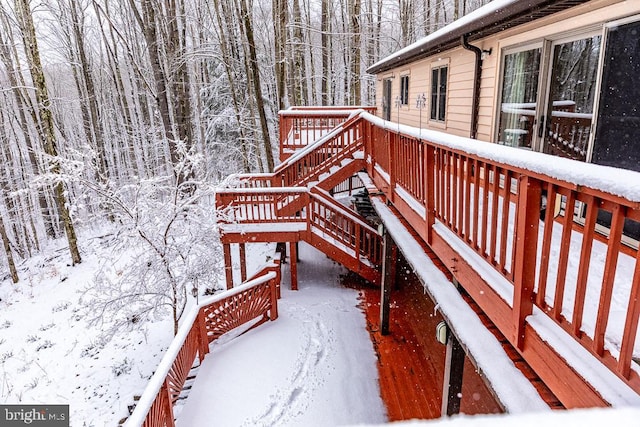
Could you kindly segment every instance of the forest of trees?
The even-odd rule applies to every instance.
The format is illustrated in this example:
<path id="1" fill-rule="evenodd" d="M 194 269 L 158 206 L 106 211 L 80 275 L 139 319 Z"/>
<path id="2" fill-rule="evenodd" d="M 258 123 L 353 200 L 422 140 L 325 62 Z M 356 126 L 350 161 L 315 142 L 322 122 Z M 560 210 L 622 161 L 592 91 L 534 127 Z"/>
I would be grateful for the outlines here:
<path id="1" fill-rule="evenodd" d="M 159 254 L 165 253 L 152 235 L 141 230 L 139 209 L 151 209 L 140 200 L 170 200 L 173 211 L 165 228 L 160 227 L 166 246 L 168 230 L 198 193 L 201 183 L 214 184 L 233 172 L 272 171 L 277 152 L 277 111 L 292 105 L 370 105 L 375 103 L 374 80 L 364 70 L 379 59 L 488 2 L 479 0 L 0 0 L 0 141 L 0 187 L 0 234 L 5 252 L 2 270 L 16 282 L 20 279 L 15 265 L 39 252 L 56 239 L 66 238 L 71 264 L 81 263 L 81 241 L 76 234 L 77 227 L 93 227 L 103 223 L 131 224 L 131 230 Z"/>

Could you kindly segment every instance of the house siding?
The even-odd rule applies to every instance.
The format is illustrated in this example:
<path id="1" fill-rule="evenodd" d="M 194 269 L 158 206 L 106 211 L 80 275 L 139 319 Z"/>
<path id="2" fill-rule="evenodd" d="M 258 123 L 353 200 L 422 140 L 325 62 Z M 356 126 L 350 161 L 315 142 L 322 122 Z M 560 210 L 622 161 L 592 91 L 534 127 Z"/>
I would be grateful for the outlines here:
<path id="1" fill-rule="evenodd" d="M 377 88 L 378 93 L 382 93 L 382 78 L 394 75 L 392 95 L 394 101 L 399 94 L 399 77 L 404 71 L 411 74 L 409 93 L 409 105 L 398 110 L 392 102 L 392 121 L 412 126 L 441 130 L 454 135 L 469 136 L 471 125 L 475 54 L 460 47 L 452 49 L 378 75 Z M 530 23 L 506 30 L 498 34 L 470 43 L 486 51 L 491 50 L 491 54 L 485 55 L 481 81 L 477 139 L 487 141 L 494 141 L 496 132 L 496 118 L 499 101 L 501 52 L 504 48 L 537 41 L 559 39 L 586 31 L 602 31 L 603 25 L 609 22 L 640 14 L 640 1 L 628 1 L 596 0 Z M 447 111 L 445 123 L 429 120 L 431 67 L 442 63 L 450 65 L 447 92 Z M 420 121 L 420 112 L 416 107 L 417 96 L 424 93 L 427 101 Z M 381 97 L 378 98 L 379 107 L 381 107 Z M 377 109 L 381 115 L 382 108 Z"/>

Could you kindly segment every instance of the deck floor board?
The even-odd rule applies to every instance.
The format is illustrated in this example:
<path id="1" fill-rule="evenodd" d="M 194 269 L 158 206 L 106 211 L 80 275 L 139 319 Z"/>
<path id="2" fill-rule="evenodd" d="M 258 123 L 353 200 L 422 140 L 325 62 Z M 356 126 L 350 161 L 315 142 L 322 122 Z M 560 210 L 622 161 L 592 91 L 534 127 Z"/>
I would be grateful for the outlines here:
<path id="1" fill-rule="evenodd" d="M 412 419 L 432 419 L 441 417 L 441 410 L 445 355 L 445 347 L 435 340 L 435 327 L 442 319 L 429 297 L 425 295 L 421 283 L 401 257 L 398 261 L 398 274 L 395 288 L 391 290 L 390 335 L 382 336 L 379 332 L 380 300 L 380 289 L 363 284 L 353 276 L 351 285 L 361 290 L 362 307 L 367 317 L 367 326 L 377 355 L 380 387 L 382 398 L 387 407 L 389 422 Z M 467 414 L 485 414 L 502 412 L 501 407 L 467 356 L 465 363 L 461 407 L 461 412 Z M 484 324 L 496 337 L 514 363 L 532 383 L 544 400 L 554 409 L 561 409 L 562 405 L 491 322 L 470 297 L 462 295 L 479 316 Z M 426 248 L 435 264 L 444 270 L 443 265 L 433 253 Z M 446 269 L 444 273 L 451 277 Z"/>

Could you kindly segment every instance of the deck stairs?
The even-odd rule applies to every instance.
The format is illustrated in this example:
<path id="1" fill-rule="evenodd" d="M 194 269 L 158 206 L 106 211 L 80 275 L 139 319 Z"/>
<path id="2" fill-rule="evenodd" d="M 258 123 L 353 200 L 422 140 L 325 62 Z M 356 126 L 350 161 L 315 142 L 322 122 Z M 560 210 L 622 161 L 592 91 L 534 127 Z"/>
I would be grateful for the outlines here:
<path id="1" fill-rule="evenodd" d="M 223 243 L 238 243 L 242 241 L 305 241 L 348 269 L 375 284 L 380 284 L 381 248 L 381 237 L 358 212 L 350 206 L 338 202 L 331 194 L 335 188 L 364 169 L 363 136 L 360 127 L 354 125 L 356 119 L 349 119 L 309 145 L 290 156 L 270 174 L 236 175 L 229 180 L 228 189 L 220 190 L 217 195 L 217 209 L 224 217 L 221 227 Z"/>
<path id="2" fill-rule="evenodd" d="M 548 159 L 530 157 L 523 164 L 522 151 L 431 132 L 428 136 L 408 126 L 392 125 L 364 111 L 342 116 L 345 120 L 330 130 L 327 110 L 281 112 L 281 164 L 272 174 L 234 175 L 216 194 L 216 211 L 224 254 L 229 293 L 219 307 L 255 307 L 252 291 L 269 294 L 270 310 L 275 310 L 280 281 L 279 262 L 256 275 L 250 287 L 246 280 L 245 244 L 256 242 L 288 242 L 291 252 L 299 241 L 307 242 L 371 283 L 380 284 L 383 258 L 387 272 L 395 270 L 392 253 L 401 253 L 446 322 L 451 336 L 456 336 L 506 411 L 531 409 L 531 401 L 541 402 L 544 408 L 572 408 L 640 406 L 640 364 L 637 341 L 640 318 L 640 250 L 624 231 L 626 223 L 640 223 L 640 198 L 627 190 L 628 183 L 640 181 L 636 172 L 616 171 L 616 182 L 604 186 L 586 177 L 605 173 L 599 166 L 555 158 L 553 171 L 547 167 Z M 175 359 L 150 385 L 156 400 L 141 400 L 132 418 L 144 408 L 156 422 L 144 425 L 172 426 L 172 406 L 187 381 L 194 360 L 207 354 L 207 325 L 222 317 L 198 315 L 183 335 L 183 342 L 174 341 Z M 234 287 L 231 245 L 238 245 L 243 286 Z M 581 176 L 563 179 L 553 176 L 560 163 L 568 170 L 581 170 Z M 525 388 L 503 387 L 506 380 L 521 387 L 523 376 L 505 374 L 504 368 L 512 368 L 509 361 L 524 374 Z M 387 256 L 383 257 L 382 238 L 376 228 L 378 220 L 384 224 Z M 347 202 L 340 195 L 355 188 L 364 188 Z M 297 142 L 282 139 L 291 132 L 298 136 Z M 295 257 L 292 252 L 290 271 L 293 284 Z M 177 372 L 180 380 L 177 389 L 172 385 Z M 611 217 L 602 223 L 602 213 Z"/>

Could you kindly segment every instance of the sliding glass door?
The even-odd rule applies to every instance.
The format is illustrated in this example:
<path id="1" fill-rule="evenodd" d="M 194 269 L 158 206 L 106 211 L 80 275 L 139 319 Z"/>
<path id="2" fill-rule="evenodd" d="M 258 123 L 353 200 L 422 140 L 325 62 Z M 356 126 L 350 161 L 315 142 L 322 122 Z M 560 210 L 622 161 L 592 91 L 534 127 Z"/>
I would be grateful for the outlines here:
<path id="1" fill-rule="evenodd" d="M 504 50 L 502 61 L 501 92 L 496 141 L 501 144 L 540 151 L 550 154 L 585 161 L 592 141 L 591 133 L 602 35 L 598 34 L 553 42 L 547 41 L 517 49 Z"/>
<path id="2" fill-rule="evenodd" d="M 541 52 L 542 47 L 534 47 L 532 48 L 505 54 L 503 59 L 502 92 L 499 115 L 499 123 L 497 141 L 501 144 L 517 147 L 532 148 L 534 133 L 534 123 L 538 115 L 537 102 L 539 83 Z"/>
<path id="3" fill-rule="evenodd" d="M 594 102 L 596 91 L 601 41 L 600 34 L 552 45 L 549 89 L 545 107 L 543 141 L 542 150 L 546 153 L 582 161 L 586 161 L 591 138 L 594 109 Z"/>

